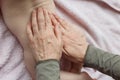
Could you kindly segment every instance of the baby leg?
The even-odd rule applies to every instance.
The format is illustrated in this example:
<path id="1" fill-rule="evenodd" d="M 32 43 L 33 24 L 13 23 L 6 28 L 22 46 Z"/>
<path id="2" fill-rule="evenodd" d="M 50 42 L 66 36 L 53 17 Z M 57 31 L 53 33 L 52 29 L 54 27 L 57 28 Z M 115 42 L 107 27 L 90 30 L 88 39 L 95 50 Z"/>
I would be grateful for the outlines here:
<path id="1" fill-rule="evenodd" d="M 28 42 L 26 34 L 26 26 L 30 19 L 31 13 L 35 8 L 39 7 L 43 7 L 47 9 L 52 12 L 54 12 L 55 8 L 54 10 L 55 7 L 53 1 L 54 0 L 1 0 L 1 8 L 3 17 L 6 24 L 10 30 L 17 38 L 21 44 L 24 50 L 24 58 L 26 66 L 31 75 L 34 80 L 35 78 L 35 62 L 30 49 L 28 45 Z"/>
<path id="2" fill-rule="evenodd" d="M 94 80 L 85 72 L 80 73 L 82 74 L 78 74 L 66 72 L 61 72 L 61 80 Z"/>

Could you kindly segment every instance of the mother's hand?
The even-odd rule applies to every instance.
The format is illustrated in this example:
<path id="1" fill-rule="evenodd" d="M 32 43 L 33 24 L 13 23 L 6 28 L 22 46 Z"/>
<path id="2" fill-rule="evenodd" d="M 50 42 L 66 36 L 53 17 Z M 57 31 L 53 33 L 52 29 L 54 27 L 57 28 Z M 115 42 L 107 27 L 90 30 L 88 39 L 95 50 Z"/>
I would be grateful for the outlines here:
<path id="1" fill-rule="evenodd" d="M 61 32 L 59 26 L 55 26 L 55 28 L 53 28 L 51 21 L 49 17 L 49 16 L 48 12 L 44 9 L 38 8 L 37 10 L 33 11 L 32 16 L 31 24 L 28 25 L 27 29 L 27 33 L 29 41 L 29 44 L 33 53 L 33 55 L 36 61 L 38 62 L 38 61 L 51 59 L 60 60 L 62 53 L 62 41 L 61 36 L 62 38 Z"/>
<path id="2" fill-rule="evenodd" d="M 56 15 L 51 14 L 51 18 L 53 23 L 55 24 L 53 25 L 57 25 L 58 21 L 61 27 L 61 29 L 63 36 L 62 35 L 63 41 L 63 47 L 64 51 L 68 58 L 76 63 L 83 63 L 83 62 L 86 52 L 88 45 L 88 44 L 85 37 L 83 33 L 81 32 L 73 25 L 60 18 Z"/>

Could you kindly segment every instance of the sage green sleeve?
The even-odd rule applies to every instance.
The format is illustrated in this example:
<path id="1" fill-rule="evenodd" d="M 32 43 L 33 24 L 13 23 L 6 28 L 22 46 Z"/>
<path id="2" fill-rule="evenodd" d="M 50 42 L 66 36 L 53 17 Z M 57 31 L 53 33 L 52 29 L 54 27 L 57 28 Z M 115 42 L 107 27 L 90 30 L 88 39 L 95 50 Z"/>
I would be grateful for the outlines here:
<path id="1" fill-rule="evenodd" d="M 97 48 L 93 47 L 94 46 L 89 46 L 85 57 L 84 64 L 85 67 L 89 67 L 99 70 L 99 71 L 108 75 L 112 77 L 116 80 L 120 80 L 120 56 L 119 55 L 115 55 L 108 52 L 106 52 Z"/>
<path id="2" fill-rule="evenodd" d="M 41 61 L 37 64 L 36 69 L 37 74 L 36 75 L 37 80 L 60 80 L 60 69 L 59 62 L 56 60 L 44 60 L 46 61 Z"/>

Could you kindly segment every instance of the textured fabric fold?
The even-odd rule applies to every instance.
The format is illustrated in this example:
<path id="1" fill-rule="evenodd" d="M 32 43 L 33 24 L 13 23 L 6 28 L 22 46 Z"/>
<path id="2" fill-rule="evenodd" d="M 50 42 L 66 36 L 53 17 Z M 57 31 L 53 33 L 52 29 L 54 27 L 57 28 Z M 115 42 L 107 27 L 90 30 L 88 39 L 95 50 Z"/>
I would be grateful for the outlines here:
<path id="1" fill-rule="evenodd" d="M 120 15 L 118 5 L 119 7 L 120 6 L 119 2 L 120 2 L 119 0 L 55 0 L 58 15 L 65 19 L 66 20 L 74 24 L 75 24 L 78 29 L 82 29 L 87 37 L 87 39 L 90 44 L 105 50 L 120 55 Z M 9 30 L 5 24 L 1 16 L 0 17 L 0 60 L 0 80 L 30 80 L 31 78 L 26 69 L 23 60 L 23 52 L 21 47 L 19 43 L 12 33 Z M 89 73 L 92 77 L 97 79 L 98 80 L 113 80 L 112 78 L 90 68 L 84 68 L 83 71 L 85 71 Z M 116 2 L 118 6 L 115 5 Z M 66 64 L 65 66 L 67 66 Z M 113 10 L 114 9 L 116 10 Z"/>

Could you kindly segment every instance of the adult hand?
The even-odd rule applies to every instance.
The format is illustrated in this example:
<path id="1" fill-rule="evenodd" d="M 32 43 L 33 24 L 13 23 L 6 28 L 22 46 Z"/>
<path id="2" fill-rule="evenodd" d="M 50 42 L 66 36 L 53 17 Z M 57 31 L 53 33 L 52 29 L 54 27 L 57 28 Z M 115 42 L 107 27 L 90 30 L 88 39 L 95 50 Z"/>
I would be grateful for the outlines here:
<path id="1" fill-rule="evenodd" d="M 88 45 L 88 44 L 84 35 L 84 34 L 79 31 L 78 28 L 77 28 L 73 25 L 60 18 L 56 15 L 51 14 L 50 16 L 51 16 L 52 21 L 54 25 L 58 25 L 58 21 L 63 35 L 62 37 L 63 39 L 63 50 L 65 53 L 65 54 L 68 58 L 76 63 L 83 63 L 83 62 L 86 52 Z"/>
<path id="2" fill-rule="evenodd" d="M 59 26 L 55 26 L 55 28 L 53 28 L 52 24 L 47 11 L 44 9 L 39 8 L 35 11 L 33 11 L 32 16 L 31 24 L 28 25 L 27 29 L 27 33 L 29 41 L 29 46 L 30 46 L 33 53 L 33 55 L 36 61 L 38 62 L 38 61 L 51 59 L 60 60 L 62 53 L 62 37 L 61 33 L 62 34 L 60 29 Z"/>

